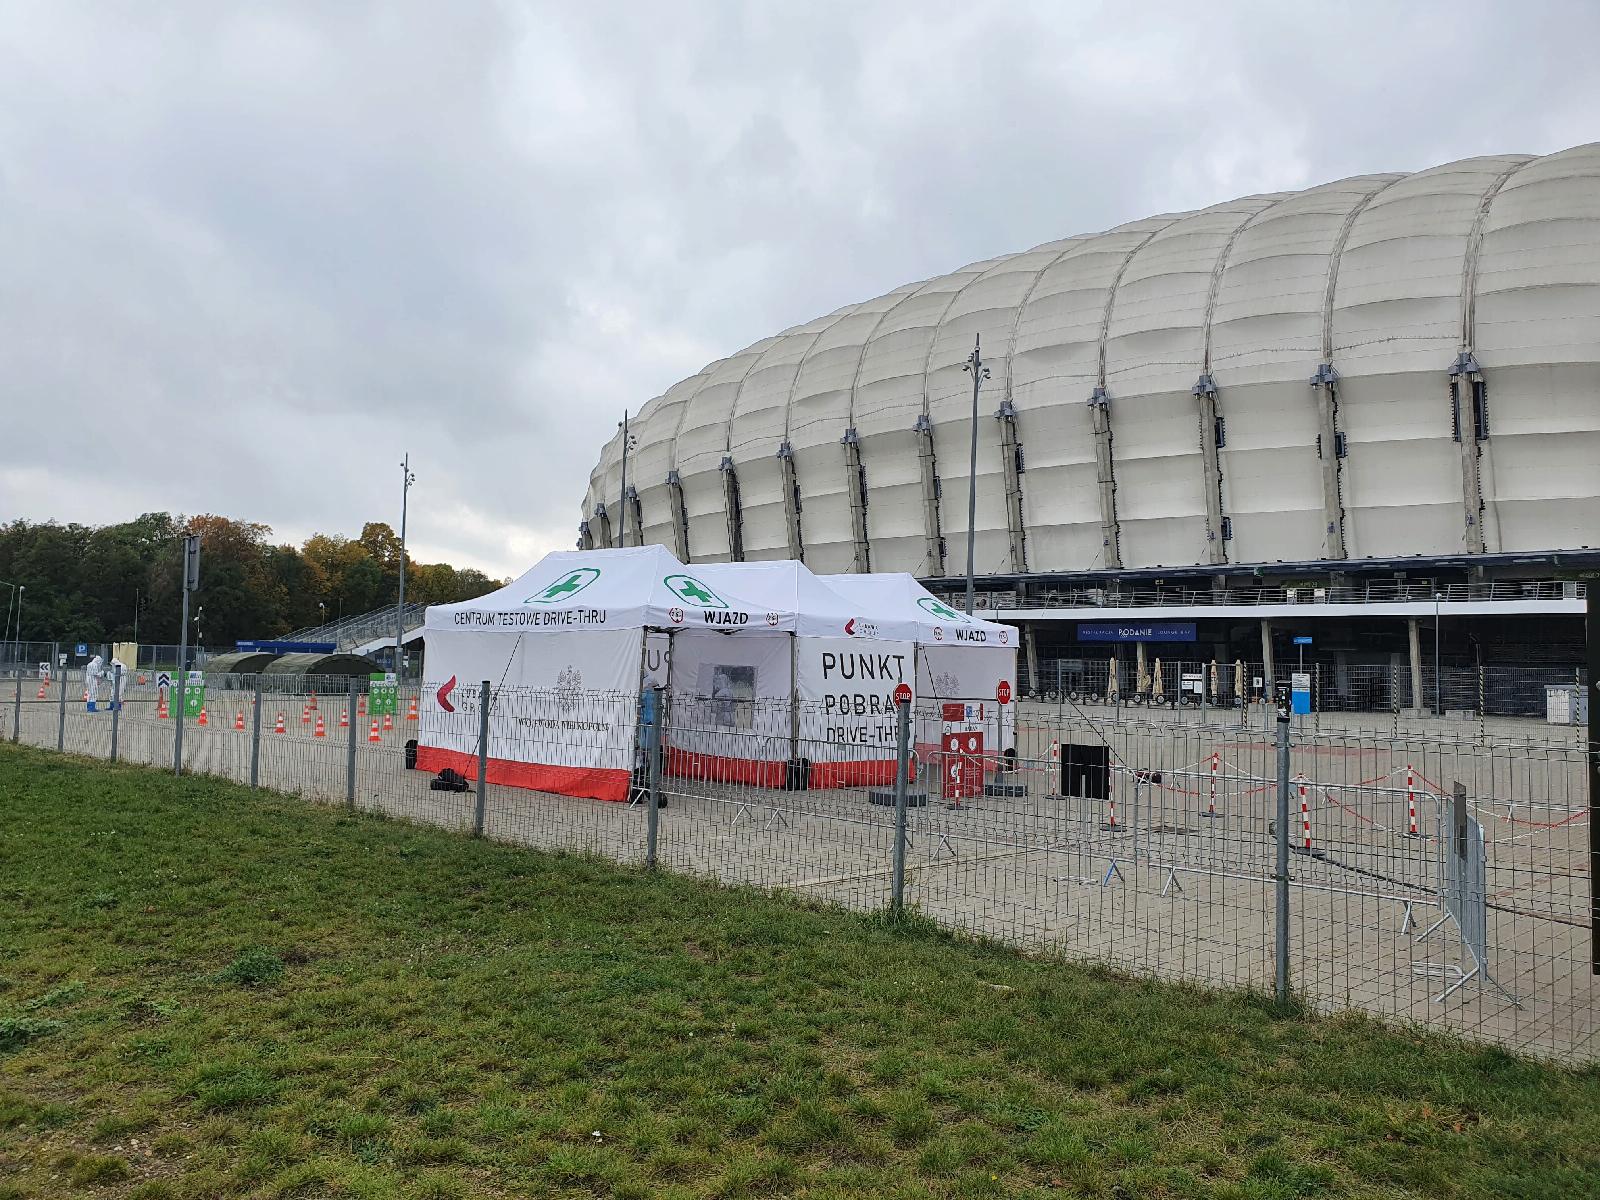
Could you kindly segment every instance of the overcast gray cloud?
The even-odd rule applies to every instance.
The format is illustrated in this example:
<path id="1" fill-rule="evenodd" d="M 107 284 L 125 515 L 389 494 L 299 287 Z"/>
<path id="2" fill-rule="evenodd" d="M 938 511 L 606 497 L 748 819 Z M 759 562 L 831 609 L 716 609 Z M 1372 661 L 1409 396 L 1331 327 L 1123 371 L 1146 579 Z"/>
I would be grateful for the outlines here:
<path id="1" fill-rule="evenodd" d="M 1151 214 L 1363 172 L 1417 168 L 1478 153 L 1551 151 L 1600 137 L 1600 4 L 1449 4 L 697 3 L 69 4 L 0 4 L 0 515 L 102 522 L 161 508 L 265 520 L 286 540 L 396 517 L 399 456 L 408 448 L 420 479 L 411 518 L 415 553 L 508 574 L 573 539 L 588 471 L 619 416 L 704 364 L 792 323 L 966 262 Z"/>

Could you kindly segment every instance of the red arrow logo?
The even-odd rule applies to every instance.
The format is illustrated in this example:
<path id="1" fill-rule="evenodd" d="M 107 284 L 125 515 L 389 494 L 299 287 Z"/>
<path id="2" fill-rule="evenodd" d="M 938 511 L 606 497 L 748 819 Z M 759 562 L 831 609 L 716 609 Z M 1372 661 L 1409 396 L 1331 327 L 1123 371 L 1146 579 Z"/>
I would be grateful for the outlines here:
<path id="1" fill-rule="evenodd" d="M 849 636 L 854 636 L 855 619 L 853 618 L 848 620 L 844 626 L 844 632 Z"/>
<path id="2" fill-rule="evenodd" d="M 440 686 L 436 694 L 436 698 L 441 708 L 452 713 L 456 711 L 449 698 L 457 682 L 456 676 L 452 675 L 448 681 Z"/>

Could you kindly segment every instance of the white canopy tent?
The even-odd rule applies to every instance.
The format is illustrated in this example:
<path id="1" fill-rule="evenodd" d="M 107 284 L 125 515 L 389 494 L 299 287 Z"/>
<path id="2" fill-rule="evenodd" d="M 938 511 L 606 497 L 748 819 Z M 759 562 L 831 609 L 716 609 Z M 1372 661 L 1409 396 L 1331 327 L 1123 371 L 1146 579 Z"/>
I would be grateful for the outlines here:
<path id="1" fill-rule="evenodd" d="M 891 782 L 894 769 L 893 687 L 904 681 L 928 699 L 967 700 L 965 719 L 995 722 L 997 747 L 1014 735 L 995 705 L 998 684 L 1014 679 L 1016 631 L 970 618 L 944 607 L 909 576 L 818 577 L 796 562 L 684 565 L 661 546 L 551 554 L 511 585 L 476 600 L 427 609 L 425 699 L 416 765 L 429 771 L 450 767 L 470 778 L 477 774 L 478 691 L 487 679 L 501 697 L 490 713 L 489 780 L 601 799 L 624 799 L 635 760 L 635 707 L 641 686 L 667 687 L 672 704 L 663 737 L 667 773 L 777 787 L 793 785 L 797 759 L 808 762 L 810 786 L 857 786 Z M 924 753 L 935 749 L 941 712 L 919 719 L 917 742 Z"/>
<path id="2" fill-rule="evenodd" d="M 795 625 L 795 613 L 752 602 L 706 580 L 658 545 L 637 548 L 551 553 L 507 587 L 472 600 L 427 608 L 423 717 L 418 739 L 417 768 L 434 772 L 447 767 L 476 778 L 479 692 L 485 679 L 503 697 L 490 712 L 488 780 L 597 799 L 625 799 L 635 757 L 637 696 L 646 679 L 646 635 L 652 630 L 722 642 L 768 642 L 781 653 Z"/>

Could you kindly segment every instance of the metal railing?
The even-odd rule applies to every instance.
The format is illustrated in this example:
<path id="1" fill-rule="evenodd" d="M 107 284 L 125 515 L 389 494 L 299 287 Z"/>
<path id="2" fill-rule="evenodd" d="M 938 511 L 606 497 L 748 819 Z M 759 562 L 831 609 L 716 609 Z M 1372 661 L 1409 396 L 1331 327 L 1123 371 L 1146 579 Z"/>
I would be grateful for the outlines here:
<path id="1" fill-rule="evenodd" d="M 1024 595 L 1013 589 L 980 592 L 977 597 L 978 608 L 989 611 L 1049 608 L 1202 607 L 1304 604 L 1365 604 L 1403 602 L 1432 602 L 1437 595 L 1444 603 L 1544 600 L 1582 600 L 1587 593 L 1582 582 L 1553 580 L 1498 581 L 1473 584 L 1378 581 L 1346 586 L 1312 584 L 1288 586 L 1211 588 L 1169 587 L 1030 587 Z M 964 595 L 949 592 L 939 598 L 959 608 L 964 607 Z"/>
<path id="2" fill-rule="evenodd" d="M 321 642 L 333 642 L 341 652 L 385 636 L 393 637 L 396 626 L 397 610 L 394 605 L 342 618 L 334 622 L 295 631 L 278 640 Z M 409 603 L 404 606 L 402 619 L 406 630 L 411 630 L 422 624 L 427 605 L 422 603 Z"/>
<path id="3" fill-rule="evenodd" d="M 878 718 L 845 722 L 824 707 L 582 692 L 515 689 L 464 681 L 448 693 L 402 687 L 395 713 L 377 714 L 362 694 L 274 695 L 243 679 L 207 690 L 208 723 L 187 723 L 182 768 L 532 847 L 582 852 L 859 909 L 912 908 L 944 926 L 1064 959 L 1107 964 L 1132 974 L 1213 987 L 1272 991 L 1279 984 L 1319 1011 L 1351 1010 L 1566 1062 L 1600 1061 L 1600 997 L 1590 973 L 1586 748 L 1484 741 L 1441 723 L 1424 733 L 1334 730 L 1210 710 L 1210 720 L 1181 724 L 1136 711 L 1022 704 L 1004 728 L 989 705 L 982 720 L 950 730 L 944 705 L 919 706 L 902 728 Z M 175 713 L 161 716 L 152 689 L 129 688 L 121 710 L 89 712 L 63 681 L 43 698 L 0 696 L 9 730 L 30 744 L 173 767 Z"/>

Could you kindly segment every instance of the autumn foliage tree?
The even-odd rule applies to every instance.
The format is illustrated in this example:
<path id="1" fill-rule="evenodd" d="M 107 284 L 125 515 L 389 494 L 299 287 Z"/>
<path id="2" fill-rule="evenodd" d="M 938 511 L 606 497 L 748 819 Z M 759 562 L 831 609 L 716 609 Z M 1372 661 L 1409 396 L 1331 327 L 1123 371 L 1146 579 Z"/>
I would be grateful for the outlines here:
<path id="1" fill-rule="evenodd" d="M 99 527 L 18 520 L 0 526 L 0 577 L 26 586 L 20 639 L 100 642 L 134 639 L 147 643 L 174 643 L 179 641 L 182 534 L 199 533 L 202 541 L 202 583 L 193 600 L 191 640 L 228 648 L 238 639 L 277 636 L 394 602 L 400 561 L 399 540 L 387 523 L 366 523 L 359 538 L 315 533 L 300 546 L 273 542 L 269 526 L 208 514 L 184 518 L 165 513 L 147 513 L 130 522 Z M 407 562 L 407 597 L 425 603 L 446 603 L 481 595 L 500 584 L 477 570 Z"/>

